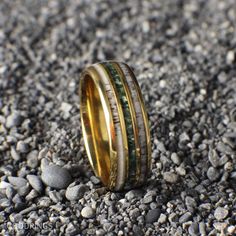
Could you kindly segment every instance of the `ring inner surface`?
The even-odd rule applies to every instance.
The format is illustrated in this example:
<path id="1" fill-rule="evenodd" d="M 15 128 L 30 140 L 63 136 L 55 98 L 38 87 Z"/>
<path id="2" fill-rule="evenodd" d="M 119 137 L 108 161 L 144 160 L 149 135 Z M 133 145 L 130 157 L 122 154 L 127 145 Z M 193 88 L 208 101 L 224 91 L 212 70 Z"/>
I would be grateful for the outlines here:
<path id="1" fill-rule="evenodd" d="M 82 112 L 82 120 L 84 127 L 85 137 L 85 143 L 87 150 L 89 153 L 89 159 L 96 173 L 104 184 L 107 185 L 109 181 L 110 171 L 110 154 L 109 137 L 106 120 L 104 108 L 102 102 L 101 103 L 102 98 L 100 94 L 97 86 L 94 81 L 90 75 L 86 74 L 84 78 L 83 78 L 81 102 L 83 111 Z"/>

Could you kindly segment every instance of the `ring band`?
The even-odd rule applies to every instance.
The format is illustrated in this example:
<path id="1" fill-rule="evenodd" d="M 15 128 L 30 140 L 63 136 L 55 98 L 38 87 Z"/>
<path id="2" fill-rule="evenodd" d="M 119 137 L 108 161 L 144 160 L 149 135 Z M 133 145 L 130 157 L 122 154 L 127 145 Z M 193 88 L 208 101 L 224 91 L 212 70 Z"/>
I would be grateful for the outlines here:
<path id="1" fill-rule="evenodd" d="M 96 176 L 100 178 L 103 184 L 111 190 L 118 191 L 124 189 L 131 189 L 143 185 L 150 175 L 151 165 L 151 153 L 150 132 L 147 114 L 139 86 L 134 74 L 128 65 L 122 62 L 110 61 L 97 63 L 90 66 L 83 71 L 80 81 L 79 91 L 80 99 L 80 111 L 82 130 L 86 151 L 91 165 L 94 171 Z"/>

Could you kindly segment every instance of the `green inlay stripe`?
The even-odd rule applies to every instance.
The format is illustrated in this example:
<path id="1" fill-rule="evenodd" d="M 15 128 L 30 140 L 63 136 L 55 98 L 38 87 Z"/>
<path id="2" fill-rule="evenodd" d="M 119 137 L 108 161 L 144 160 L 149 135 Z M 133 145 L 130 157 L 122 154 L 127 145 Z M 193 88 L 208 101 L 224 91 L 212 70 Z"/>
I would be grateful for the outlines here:
<path id="1" fill-rule="evenodd" d="M 134 183 L 136 175 L 136 149 L 134 137 L 134 132 L 132 123 L 132 119 L 130 110 L 124 87 L 120 77 L 117 71 L 110 62 L 106 62 L 102 64 L 106 70 L 111 76 L 115 84 L 116 89 L 120 100 L 124 116 L 125 123 L 128 142 L 129 165 L 128 184 L 133 183 Z"/>

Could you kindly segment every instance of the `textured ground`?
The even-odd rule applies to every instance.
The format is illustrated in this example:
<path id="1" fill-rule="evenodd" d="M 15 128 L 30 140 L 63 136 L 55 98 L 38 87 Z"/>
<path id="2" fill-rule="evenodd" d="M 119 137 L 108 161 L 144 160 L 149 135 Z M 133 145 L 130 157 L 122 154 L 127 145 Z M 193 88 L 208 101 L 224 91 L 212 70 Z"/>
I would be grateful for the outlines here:
<path id="1" fill-rule="evenodd" d="M 0 235 L 35 235 L 37 231 L 41 235 L 199 235 L 236 235 L 236 48 L 236 0 L 181 1 L 172 0 L 122 1 L 118 0 L 102 1 L 82 0 L 66 1 L 51 1 L 37 0 L 13 1 L 3 0 L 0 4 L 0 211 Z M 145 98 L 150 119 L 152 139 L 153 161 L 152 177 L 143 188 L 126 192 L 112 193 L 103 188 L 89 166 L 82 142 L 79 114 L 79 103 L 77 91 L 80 73 L 85 66 L 106 59 L 116 59 L 124 61 L 133 67 Z M 57 165 L 48 167 L 50 161 Z"/>

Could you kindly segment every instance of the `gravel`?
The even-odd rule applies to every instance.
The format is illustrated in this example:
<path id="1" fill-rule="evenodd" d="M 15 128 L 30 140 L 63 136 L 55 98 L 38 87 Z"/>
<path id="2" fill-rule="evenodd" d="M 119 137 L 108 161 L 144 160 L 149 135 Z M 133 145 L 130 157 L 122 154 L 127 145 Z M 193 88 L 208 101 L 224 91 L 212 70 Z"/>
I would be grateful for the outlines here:
<path id="1" fill-rule="evenodd" d="M 43 181 L 45 185 L 58 189 L 64 189 L 70 184 L 72 179 L 70 173 L 66 169 L 61 167 L 57 165 L 49 165 L 44 168 L 41 176 L 42 180 Z"/>
<path id="2" fill-rule="evenodd" d="M 161 213 L 161 210 L 158 208 L 150 210 L 149 210 L 145 218 L 147 224 L 148 223 L 153 223 L 157 221 Z"/>
<path id="3" fill-rule="evenodd" d="M 40 177 L 39 177 L 35 175 L 27 175 L 27 179 L 29 182 L 29 183 L 32 187 L 33 188 L 38 192 L 41 193 L 43 190 L 43 184 Z"/>
<path id="4" fill-rule="evenodd" d="M 218 220 L 220 221 L 221 220 L 225 219 L 227 216 L 229 212 L 228 210 L 222 207 L 217 207 L 214 213 L 214 217 Z"/>
<path id="5" fill-rule="evenodd" d="M 236 178 L 236 29 L 235 0 L 185 1 L 186 0 L 101 1 L 84 0 L 78 1 L 56 0 L 34 1 L 1 1 L 0 6 L 0 214 L 0 235 L 7 235 L 137 235 L 144 236 L 161 235 L 236 235 L 235 220 Z M 127 62 L 133 69 L 139 82 L 149 116 L 152 148 L 152 169 L 150 178 L 142 188 L 112 193 L 105 188 L 93 172 L 86 155 L 81 131 L 79 97 L 77 93 L 81 73 L 84 68 L 92 63 L 113 59 Z M 24 223 L 28 227 L 22 228 L 16 226 Z"/>
<path id="6" fill-rule="evenodd" d="M 83 208 L 81 212 L 82 217 L 87 218 L 93 218 L 95 216 L 95 212 L 94 211 L 91 207 L 87 206 Z"/>
<path id="7" fill-rule="evenodd" d="M 81 184 L 81 185 L 72 186 L 71 188 L 69 185 L 66 191 L 65 195 L 68 200 L 73 201 L 81 199 L 84 195 L 85 193 L 88 189 L 85 185 Z"/>

